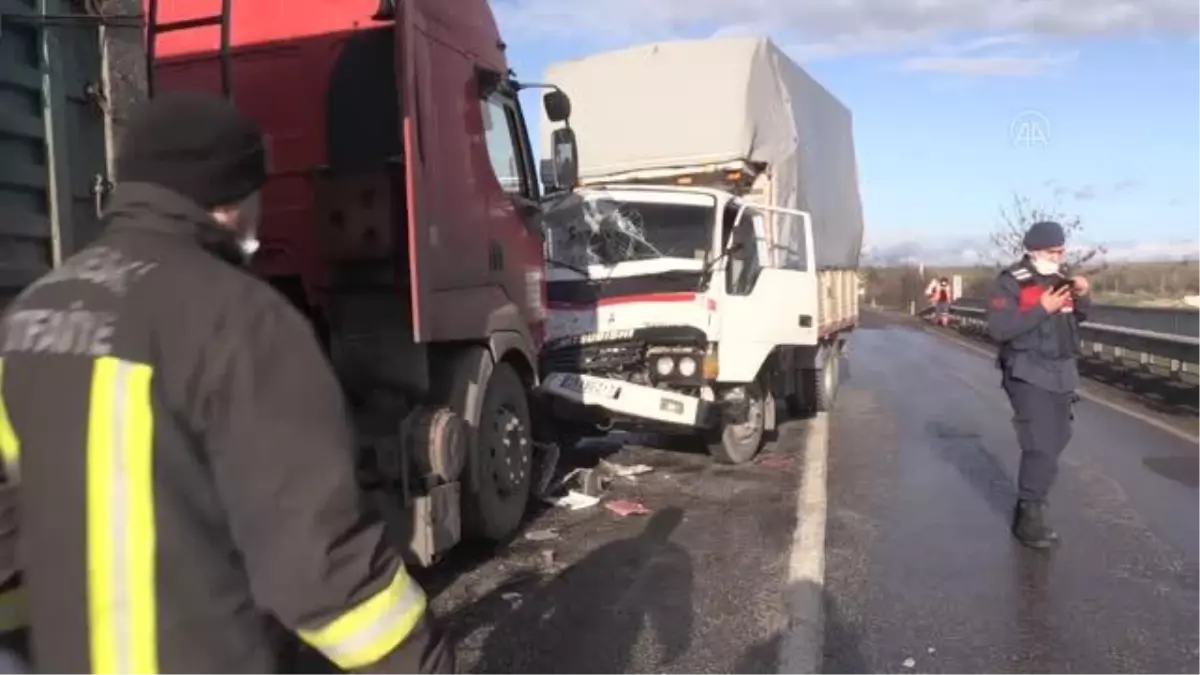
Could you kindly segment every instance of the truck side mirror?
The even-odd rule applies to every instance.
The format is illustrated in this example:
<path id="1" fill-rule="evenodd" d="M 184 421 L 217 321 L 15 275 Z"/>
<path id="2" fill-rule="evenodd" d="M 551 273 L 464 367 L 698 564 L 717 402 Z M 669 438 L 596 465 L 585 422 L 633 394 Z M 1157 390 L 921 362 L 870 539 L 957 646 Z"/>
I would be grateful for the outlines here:
<path id="1" fill-rule="evenodd" d="M 555 163 L 553 159 L 542 159 L 540 162 L 540 168 L 539 173 L 544 190 L 547 194 L 559 191 L 555 173 Z"/>
<path id="2" fill-rule="evenodd" d="M 573 130 L 569 128 L 561 128 L 553 131 L 551 138 L 553 171 L 551 172 L 556 188 L 562 190 L 569 190 L 575 187 L 578 181 L 577 148 Z"/>
<path id="3" fill-rule="evenodd" d="M 545 111 L 549 120 L 556 123 L 568 121 L 571 111 L 571 103 L 567 94 L 558 89 L 554 89 L 543 95 L 543 103 Z"/>

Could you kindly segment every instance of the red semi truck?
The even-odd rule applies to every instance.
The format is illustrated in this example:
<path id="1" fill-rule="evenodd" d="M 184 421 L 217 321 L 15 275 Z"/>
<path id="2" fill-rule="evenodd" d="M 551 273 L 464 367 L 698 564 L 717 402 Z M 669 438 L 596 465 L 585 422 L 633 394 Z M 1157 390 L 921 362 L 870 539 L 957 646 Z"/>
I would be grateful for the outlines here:
<path id="1" fill-rule="evenodd" d="M 200 89 L 225 93 L 263 126 L 270 142 L 271 177 L 264 190 L 265 214 L 253 268 L 307 312 L 327 347 L 360 429 L 363 482 L 386 495 L 407 526 L 412 561 L 428 565 L 462 538 L 505 539 L 519 527 L 534 484 L 556 456 L 553 446 L 535 443 L 537 362 L 546 316 L 541 196 L 517 84 L 508 69 L 504 45 L 486 0 L 344 0 L 340 2 L 241 0 L 144 0 L 149 90 Z M 574 136 L 567 127 L 556 136 L 556 182 L 573 184 Z M 553 87 L 543 98 L 551 122 L 566 122 L 571 107 L 567 96 Z"/>

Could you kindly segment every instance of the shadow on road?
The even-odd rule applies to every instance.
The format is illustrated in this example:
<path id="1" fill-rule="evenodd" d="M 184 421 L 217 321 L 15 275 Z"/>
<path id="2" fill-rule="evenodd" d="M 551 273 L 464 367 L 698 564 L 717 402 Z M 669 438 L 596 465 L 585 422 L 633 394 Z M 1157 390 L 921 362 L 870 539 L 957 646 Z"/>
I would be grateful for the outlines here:
<path id="1" fill-rule="evenodd" d="M 860 628 L 851 624 L 843 614 L 835 597 L 823 589 L 817 590 L 811 582 L 803 582 L 803 587 L 793 584 L 788 590 L 792 597 L 816 592 L 822 599 L 824 622 L 822 641 L 822 652 L 814 662 L 820 673 L 859 673 L 870 672 L 862 651 L 862 636 Z M 784 650 L 792 648 L 783 632 L 776 635 L 749 648 L 737 660 L 732 671 L 736 673 L 778 673 L 787 662 L 787 658 L 783 656 Z"/>
<path id="2" fill-rule="evenodd" d="M 606 544 L 548 581 L 533 572 L 522 572 L 446 620 L 456 642 L 493 623 L 473 672 L 527 672 L 618 673 L 627 671 L 644 626 L 649 629 L 659 652 L 658 663 L 667 665 L 688 651 L 693 631 L 693 565 L 687 550 L 669 540 L 684 518 L 681 508 L 665 508 L 650 517 L 644 530 L 638 535 Z"/>
<path id="3" fill-rule="evenodd" d="M 980 440 L 980 434 L 935 421 L 926 424 L 926 432 L 930 437 L 939 458 L 951 465 L 984 500 L 993 511 L 1004 519 L 1009 518 L 1017 496 L 1016 486 L 1002 465 L 987 449 Z"/>

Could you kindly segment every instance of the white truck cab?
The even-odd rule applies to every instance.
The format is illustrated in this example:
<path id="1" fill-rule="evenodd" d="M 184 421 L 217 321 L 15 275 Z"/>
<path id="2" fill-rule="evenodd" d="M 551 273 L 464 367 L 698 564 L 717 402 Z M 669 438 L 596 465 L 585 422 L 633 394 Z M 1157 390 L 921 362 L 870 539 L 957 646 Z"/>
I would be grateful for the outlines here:
<path id="1" fill-rule="evenodd" d="M 762 445 L 764 432 L 773 428 L 780 361 L 790 373 L 796 349 L 818 345 L 817 306 L 818 280 L 814 261 L 811 217 L 806 212 L 752 204 L 720 188 L 627 185 L 585 188 L 561 200 L 546 216 L 548 322 L 540 366 L 543 375 L 541 390 L 565 434 L 562 443 L 615 428 L 687 433 L 702 438 L 715 458 L 732 464 L 752 459 Z"/>

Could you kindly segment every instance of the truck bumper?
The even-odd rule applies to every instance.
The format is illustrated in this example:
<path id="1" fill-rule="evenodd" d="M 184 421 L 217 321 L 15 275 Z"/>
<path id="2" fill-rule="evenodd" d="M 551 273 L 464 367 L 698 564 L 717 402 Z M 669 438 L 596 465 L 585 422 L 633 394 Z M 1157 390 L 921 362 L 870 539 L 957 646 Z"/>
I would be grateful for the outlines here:
<path id="1" fill-rule="evenodd" d="M 582 406 L 602 408 L 615 417 L 628 417 L 674 425 L 703 428 L 711 426 L 716 420 L 716 404 L 701 398 L 618 380 L 582 374 L 554 372 L 544 377 L 539 392 Z"/>

